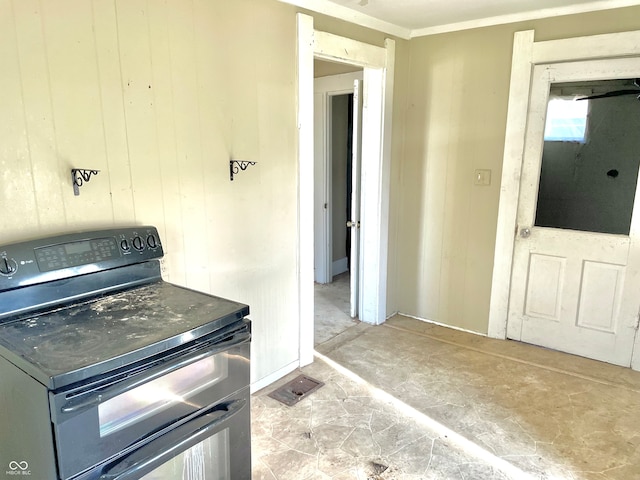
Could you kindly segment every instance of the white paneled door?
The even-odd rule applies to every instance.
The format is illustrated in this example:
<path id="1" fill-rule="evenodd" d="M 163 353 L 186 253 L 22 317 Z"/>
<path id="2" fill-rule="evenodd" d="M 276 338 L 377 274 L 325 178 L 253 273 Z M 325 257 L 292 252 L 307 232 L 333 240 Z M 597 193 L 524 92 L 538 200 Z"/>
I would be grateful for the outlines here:
<path id="1" fill-rule="evenodd" d="M 351 229 L 350 246 L 351 255 L 350 260 L 350 314 L 352 318 L 357 318 L 360 310 L 360 298 L 359 291 L 361 271 L 362 266 L 360 262 L 360 203 L 361 171 L 362 113 L 362 80 L 354 79 L 353 102 L 352 152 L 351 177 L 352 187 L 350 212 L 351 211 L 350 219 L 347 225 Z"/>
<path id="2" fill-rule="evenodd" d="M 590 143 L 544 145 L 543 137 L 550 93 L 570 83 L 640 77 L 640 67 L 635 59 L 617 60 L 613 76 L 610 61 L 605 64 L 598 61 L 536 65 L 533 71 L 517 217 L 507 333 L 510 338 L 623 366 L 630 366 L 637 331 L 640 302 L 640 244 L 640 202 L 637 183 L 638 167 L 636 162 L 625 170 L 620 165 L 614 170 L 606 165 L 619 160 L 620 153 L 613 150 L 593 158 L 593 175 L 585 177 L 590 184 L 582 185 L 575 194 L 568 195 L 569 182 L 577 182 L 589 166 L 585 160 Z M 603 195 L 599 200 L 588 193 L 600 189 L 599 182 L 617 192 L 622 190 L 624 179 L 632 181 L 628 190 L 628 232 L 607 232 L 606 219 L 592 221 L 597 227 L 575 227 L 580 224 L 589 225 L 590 219 L 609 206 L 612 195 Z M 547 164 L 548 172 L 543 167 L 545 161 L 549 162 L 551 149 L 574 148 L 566 170 L 570 170 L 566 181 L 556 178 L 563 166 Z M 609 120 L 595 122 L 595 112 L 605 108 L 600 98 L 590 105 L 591 134 L 595 136 L 595 128 L 604 128 Z M 544 201 L 550 211 L 543 215 L 540 211 L 546 190 L 552 191 Z M 640 116 L 640 105 L 635 97 L 628 100 L 635 102 Z M 548 188 L 543 185 L 545 181 L 557 184 Z M 541 220 L 545 215 L 552 220 Z"/>

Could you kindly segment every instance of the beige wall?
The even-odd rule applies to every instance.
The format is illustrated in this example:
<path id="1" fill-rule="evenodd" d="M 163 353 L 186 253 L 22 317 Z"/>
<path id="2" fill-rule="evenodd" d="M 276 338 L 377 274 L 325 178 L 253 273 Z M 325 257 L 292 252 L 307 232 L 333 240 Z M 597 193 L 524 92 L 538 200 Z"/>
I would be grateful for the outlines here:
<path id="1" fill-rule="evenodd" d="M 397 265 L 394 299 L 397 311 L 483 333 L 487 332 L 491 283 L 511 61 L 513 33 L 520 30 L 536 29 L 536 40 L 541 40 L 640 29 L 640 7 L 624 9 L 535 21 L 419 38 L 411 40 L 403 148 L 400 177 L 392 186 L 398 199 L 397 244 L 393 251 L 398 257 L 389 263 Z M 474 169 L 491 169 L 491 185 L 487 187 L 473 185 Z"/>
<path id="2" fill-rule="evenodd" d="M 358 71 L 363 69 L 360 67 L 334 62 L 330 62 L 316 59 L 314 61 L 314 78 L 317 78 L 336 75 Z"/>
<path id="3" fill-rule="evenodd" d="M 268 0 L 170 0 L 163 2 L 136 0 L 0 0 L 0 179 L 0 244 L 54 232 L 118 225 L 156 224 L 166 249 L 165 278 L 171 281 L 250 304 L 254 328 L 252 380 L 256 381 L 298 359 L 298 331 L 296 265 L 297 212 L 296 185 L 295 12 L 291 6 Z M 101 170 L 74 198 L 70 177 L 71 167 Z M 229 181 L 229 157 L 259 162 Z"/>

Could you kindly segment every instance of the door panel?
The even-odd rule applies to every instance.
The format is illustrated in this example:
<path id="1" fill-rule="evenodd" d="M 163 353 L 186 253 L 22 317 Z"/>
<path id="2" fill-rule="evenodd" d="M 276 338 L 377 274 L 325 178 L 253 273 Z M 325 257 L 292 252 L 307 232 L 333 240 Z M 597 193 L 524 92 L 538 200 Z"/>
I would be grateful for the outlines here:
<path id="1" fill-rule="evenodd" d="M 638 158 L 624 160 L 623 156 L 636 157 L 639 144 L 626 144 L 630 134 L 622 132 L 619 140 L 611 140 L 616 132 L 606 130 L 611 124 L 596 115 L 606 104 L 600 103 L 589 106 L 588 133 L 585 142 L 568 142 L 550 145 L 543 137 L 550 90 L 558 91 L 560 86 L 581 89 L 611 77 L 612 70 L 617 78 L 640 78 L 640 67 L 636 60 L 620 59 L 613 70 L 599 61 L 535 66 L 533 72 L 517 218 L 518 227 L 515 241 L 507 334 L 510 338 L 620 365 L 630 366 L 638 320 L 640 277 L 639 255 L 633 249 L 638 235 L 639 201 L 637 194 Z M 629 228 L 615 227 L 615 231 L 629 231 L 629 235 L 605 233 L 609 217 L 623 210 Z M 543 201 L 550 223 L 536 222 L 536 211 Z M 633 108 L 629 122 L 640 126 L 640 108 Z M 571 152 L 565 163 L 553 156 L 559 149 Z M 628 208 L 621 208 L 608 202 L 631 202 Z M 624 200 L 613 198 L 614 192 L 626 191 Z M 618 171 L 625 173 L 618 182 Z M 612 213 L 602 215 L 603 208 Z M 548 168 L 541 169 L 545 160 Z"/>
<path id="2" fill-rule="evenodd" d="M 560 319 L 560 311 L 562 292 L 566 261 L 566 258 L 547 255 L 535 254 L 531 254 L 527 293 L 527 298 L 525 310 L 528 317 L 534 317 L 557 321 Z"/>
<path id="3" fill-rule="evenodd" d="M 616 323 L 622 291 L 622 286 L 626 268 L 619 265 L 588 261 L 583 263 L 582 281 L 577 321 L 579 327 L 588 328 L 598 331 L 615 334 L 617 329 Z"/>

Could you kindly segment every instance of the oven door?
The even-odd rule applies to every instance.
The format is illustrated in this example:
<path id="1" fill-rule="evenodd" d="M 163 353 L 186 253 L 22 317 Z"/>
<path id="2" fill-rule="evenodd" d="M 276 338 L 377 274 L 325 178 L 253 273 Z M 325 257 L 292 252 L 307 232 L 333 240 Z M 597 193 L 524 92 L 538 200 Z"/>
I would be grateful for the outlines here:
<path id="1" fill-rule="evenodd" d="M 161 437 L 168 431 L 188 422 L 203 410 L 217 404 L 224 398 L 249 385 L 250 332 L 249 321 L 242 321 L 214 337 L 205 338 L 187 347 L 185 351 L 171 352 L 169 360 L 156 360 L 147 365 L 133 367 L 131 371 L 119 372 L 112 377 L 101 379 L 87 387 L 51 394 L 50 400 L 60 479 L 67 479 L 104 462 L 129 453 L 144 444 Z"/>
<path id="2" fill-rule="evenodd" d="M 105 467 L 98 479 L 103 480 L 217 480 L 251 479 L 250 422 L 250 406 L 249 387 L 240 391 L 177 428 L 168 432 L 143 446 L 137 450 Z"/>

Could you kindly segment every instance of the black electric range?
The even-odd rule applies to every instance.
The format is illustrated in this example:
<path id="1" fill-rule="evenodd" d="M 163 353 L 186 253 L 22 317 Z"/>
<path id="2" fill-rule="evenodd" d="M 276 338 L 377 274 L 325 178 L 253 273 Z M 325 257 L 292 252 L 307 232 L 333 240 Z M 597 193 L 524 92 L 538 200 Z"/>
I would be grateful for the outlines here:
<path id="1" fill-rule="evenodd" d="M 161 278 L 162 243 L 155 228 L 146 226 L 64 234 L 0 247 L 0 373 L 4 379 L 0 386 L 0 428 L 0 479 L 26 475 L 40 479 L 144 478 L 144 474 L 174 480 L 174 475 L 158 476 L 165 464 L 190 461 L 189 450 L 214 443 L 219 450 L 209 478 L 248 478 L 246 456 L 250 454 L 248 402 L 250 325 L 247 305 L 168 283 Z M 214 418 L 220 432 L 195 435 Z M 224 431 L 228 443 L 210 440 Z"/>

